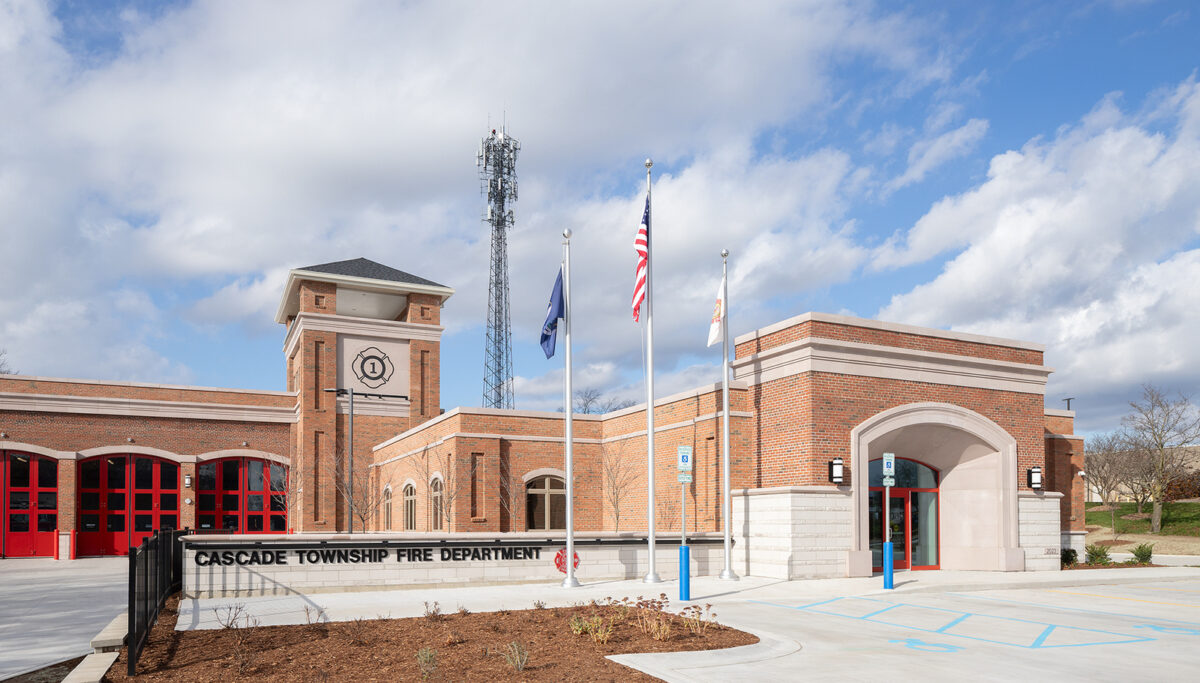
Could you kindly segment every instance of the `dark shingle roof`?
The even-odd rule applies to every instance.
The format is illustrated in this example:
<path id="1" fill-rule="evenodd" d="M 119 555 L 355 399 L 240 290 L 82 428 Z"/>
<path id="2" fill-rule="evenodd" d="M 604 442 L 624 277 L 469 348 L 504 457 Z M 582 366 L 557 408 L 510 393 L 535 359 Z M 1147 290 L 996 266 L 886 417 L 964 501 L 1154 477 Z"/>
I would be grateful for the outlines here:
<path id="1" fill-rule="evenodd" d="M 446 286 L 378 263 L 364 258 L 357 258 L 348 260 L 315 265 L 305 267 L 300 270 L 346 276 L 437 287 Z"/>

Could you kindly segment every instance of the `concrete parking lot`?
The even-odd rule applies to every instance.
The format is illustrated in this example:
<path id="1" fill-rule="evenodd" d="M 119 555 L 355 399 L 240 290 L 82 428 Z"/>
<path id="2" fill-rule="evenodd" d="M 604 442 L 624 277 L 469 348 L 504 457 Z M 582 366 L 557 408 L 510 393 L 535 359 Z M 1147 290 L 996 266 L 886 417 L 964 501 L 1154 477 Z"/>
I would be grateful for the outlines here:
<path id="1" fill-rule="evenodd" d="M 693 579 L 693 602 L 713 604 L 721 622 L 760 634 L 761 644 L 721 651 L 617 656 L 617 660 L 669 681 L 856 680 L 989 680 L 1192 681 L 1200 670 L 1200 568 L 1161 568 L 1068 572 L 1012 573 L 986 572 L 898 572 L 895 591 L 882 591 L 880 577 L 782 582 L 750 577 L 731 583 L 709 577 Z M 569 589 L 550 584 L 362 593 L 339 593 L 184 601 L 177 629 L 217 628 L 214 609 L 237 601 L 264 623 L 305 623 L 305 607 L 322 609 L 328 619 L 419 616 L 426 601 L 438 601 L 446 612 L 463 605 L 473 611 L 529 608 L 536 599 L 552 606 L 608 597 L 669 594 L 674 611 L 682 608 L 674 581 L 651 586 L 636 581 L 616 581 Z"/>
<path id="2" fill-rule="evenodd" d="M 105 625 L 126 608 L 128 563 L 127 557 L 61 561 L 45 558 L 13 559 L 0 560 L 0 680 L 91 652 L 90 641 Z"/>

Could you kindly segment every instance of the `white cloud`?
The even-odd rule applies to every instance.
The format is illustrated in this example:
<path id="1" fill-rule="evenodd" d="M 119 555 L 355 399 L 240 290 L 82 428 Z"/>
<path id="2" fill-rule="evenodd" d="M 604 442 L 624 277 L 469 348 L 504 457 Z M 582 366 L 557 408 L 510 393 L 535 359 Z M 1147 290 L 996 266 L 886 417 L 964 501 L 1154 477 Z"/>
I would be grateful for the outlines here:
<path id="1" fill-rule="evenodd" d="M 918 141 L 910 148 L 908 156 L 908 166 L 904 173 L 888 182 L 885 187 L 886 192 L 892 192 L 906 186 L 923 180 L 928 173 L 939 166 L 971 152 L 988 130 L 988 121 L 975 118 L 969 120 L 963 126 L 931 138 L 926 138 Z M 939 126 L 945 122 L 935 122 Z"/>
<path id="2" fill-rule="evenodd" d="M 215 327 L 243 321 L 260 330 L 275 307 L 271 290 L 289 267 L 363 256 L 454 286 L 460 293 L 446 313 L 449 333 L 481 321 L 488 245 L 472 154 L 486 123 L 505 116 L 525 145 L 519 166 L 523 188 L 512 245 L 514 319 L 527 296 L 542 300 L 540 279 L 524 271 L 548 262 L 533 234 L 557 234 L 564 219 L 581 227 L 581 245 L 595 239 L 596 266 L 581 264 L 579 273 L 609 280 L 631 268 L 625 248 L 598 244 L 637 218 L 637 161 L 649 153 L 674 172 L 662 187 L 663 253 L 687 254 L 675 262 L 663 256 L 662 283 L 683 288 L 699 279 L 698 256 L 729 245 L 745 264 L 776 248 L 791 258 L 813 259 L 815 271 L 768 263 L 760 273 L 734 269 L 748 296 L 760 294 L 770 277 L 793 287 L 821 286 L 862 257 L 836 223 L 841 210 L 819 162 L 831 164 L 833 184 L 855 181 L 847 161 L 831 150 L 814 159 L 754 158 L 744 141 L 832 105 L 831 73 L 839 62 L 868 63 L 880 86 L 910 92 L 946 79 L 948 64 L 925 47 L 922 22 L 904 15 L 885 15 L 868 2 L 760 3 L 744 7 L 627 3 L 571 5 L 549 2 L 490 8 L 470 3 L 291 3 L 287 12 L 263 3 L 196 2 L 152 16 L 113 12 L 119 23 L 100 31 L 122 47 L 99 57 L 67 39 L 43 2 L 0 1 L 0 120 L 5 152 L 0 184 L 5 249 L 0 252 L 0 282 L 23 293 L 6 308 L 11 320 L 25 319 L 47 301 L 83 301 L 128 287 L 168 297 L 195 324 Z M 593 304 L 614 320 L 628 289 L 623 279 Z M 55 355 L 21 364 L 48 375 L 68 371 Z M 662 309 L 663 334 L 700 304 L 696 294 L 683 312 Z M 740 178 L 699 177 L 729 166 Z M 798 200 L 780 201 L 798 185 Z M 608 359 L 631 351 L 626 343 Z M 671 274 L 684 265 L 693 275 Z"/>
<path id="3" fill-rule="evenodd" d="M 941 200 L 901 238 L 879 250 L 876 262 L 890 267 L 922 262 L 951 249 L 961 249 L 934 279 L 895 297 L 878 314 L 884 319 L 1048 342 L 1047 363 L 1059 369 L 1051 379 L 1050 391 L 1095 398 L 1110 413 L 1116 403 L 1136 397 L 1136 387 L 1145 380 L 1193 388 L 1200 380 L 1200 326 L 1194 282 L 1200 282 L 1200 251 L 1195 247 L 1200 231 L 1200 88 L 1193 77 L 1168 93 L 1153 97 L 1150 112 L 1140 117 L 1121 114 L 1110 96 L 1076 126 L 1063 128 L 1052 141 L 1037 140 L 993 158 L 986 182 L 966 193 Z"/>

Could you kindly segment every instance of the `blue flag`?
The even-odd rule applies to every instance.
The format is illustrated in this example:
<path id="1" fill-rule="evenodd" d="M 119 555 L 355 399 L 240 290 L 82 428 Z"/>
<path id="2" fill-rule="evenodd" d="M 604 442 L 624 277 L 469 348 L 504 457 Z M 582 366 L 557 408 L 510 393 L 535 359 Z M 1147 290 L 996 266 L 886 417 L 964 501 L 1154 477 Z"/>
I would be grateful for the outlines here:
<path id="1" fill-rule="evenodd" d="M 560 267 L 549 301 L 546 317 L 541 335 L 541 345 L 548 359 L 554 355 L 557 329 L 559 319 L 565 317 L 565 304 L 563 296 L 563 273 Z"/>

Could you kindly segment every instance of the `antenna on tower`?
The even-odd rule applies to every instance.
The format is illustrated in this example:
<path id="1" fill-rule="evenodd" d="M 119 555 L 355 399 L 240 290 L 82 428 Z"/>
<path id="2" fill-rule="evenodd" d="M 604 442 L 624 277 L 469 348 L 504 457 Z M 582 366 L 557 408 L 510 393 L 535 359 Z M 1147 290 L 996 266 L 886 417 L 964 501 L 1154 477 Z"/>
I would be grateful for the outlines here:
<path id="1" fill-rule="evenodd" d="M 507 135 L 505 121 L 499 133 L 494 129 L 482 139 L 477 155 L 483 194 L 487 197 L 487 208 L 482 219 L 491 227 L 491 249 L 485 351 L 485 364 L 482 402 L 484 407 L 511 409 L 514 405 L 507 253 L 507 231 L 513 226 L 514 216 L 509 206 L 517 200 L 516 160 L 520 147 L 519 141 Z"/>

